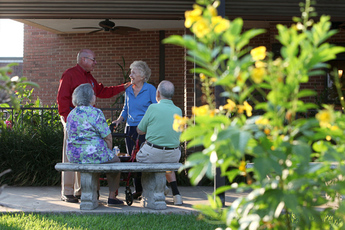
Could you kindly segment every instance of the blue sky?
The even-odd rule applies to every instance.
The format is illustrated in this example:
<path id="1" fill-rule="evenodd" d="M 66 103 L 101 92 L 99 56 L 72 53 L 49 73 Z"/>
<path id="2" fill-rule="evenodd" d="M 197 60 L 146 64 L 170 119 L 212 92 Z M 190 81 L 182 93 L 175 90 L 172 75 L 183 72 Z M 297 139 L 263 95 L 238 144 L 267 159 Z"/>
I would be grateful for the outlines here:
<path id="1" fill-rule="evenodd" d="M 23 28 L 23 23 L 21 23 L 8 19 L 0 19 L 0 57 L 23 57 L 23 35 L 24 37 Z"/>

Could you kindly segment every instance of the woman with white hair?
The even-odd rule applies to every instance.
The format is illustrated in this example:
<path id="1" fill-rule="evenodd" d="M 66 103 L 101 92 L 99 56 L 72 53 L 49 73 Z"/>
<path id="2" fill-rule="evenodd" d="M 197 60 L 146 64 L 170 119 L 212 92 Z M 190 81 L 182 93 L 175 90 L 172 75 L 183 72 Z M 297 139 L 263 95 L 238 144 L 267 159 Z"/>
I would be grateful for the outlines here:
<path id="1" fill-rule="evenodd" d="M 122 112 L 121 113 L 117 120 L 112 122 L 117 125 L 126 120 L 126 125 L 125 132 L 128 137 L 126 139 L 126 143 L 127 153 L 131 155 L 132 151 L 135 146 L 135 141 L 137 138 L 138 134 L 136 129 L 138 125 L 143 117 L 148 107 L 153 103 L 157 103 L 156 98 L 156 88 L 152 85 L 147 82 L 151 75 L 151 70 L 148 66 L 146 62 L 142 61 L 134 61 L 130 66 L 131 72 L 130 76 L 131 82 L 131 86 L 128 87 L 125 92 L 125 100 Z M 135 180 L 135 188 L 136 192 L 133 194 L 133 198 L 136 199 L 141 195 L 142 191 L 140 173 L 138 173 L 138 177 Z M 145 135 L 139 135 L 139 147 L 145 140 Z"/>
<path id="2" fill-rule="evenodd" d="M 75 163 L 86 164 L 90 163 L 95 164 L 120 162 L 120 160 L 112 150 L 112 139 L 111 132 L 102 111 L 94 107 L 96 99 L 93 88 L 89 83 L 78 85 L 72 95 L 72 102 L 75 107 L 69 114 L 67 118 L 66 127 L 68 137 L 67 140 L 67 155 L 69 162 Z M 116 198 L 116 192 L 119 187 L 120 173 L 107 173 L 107 178 L 109 190 L 108 206 L 123 204 L 123 202 Z"/>

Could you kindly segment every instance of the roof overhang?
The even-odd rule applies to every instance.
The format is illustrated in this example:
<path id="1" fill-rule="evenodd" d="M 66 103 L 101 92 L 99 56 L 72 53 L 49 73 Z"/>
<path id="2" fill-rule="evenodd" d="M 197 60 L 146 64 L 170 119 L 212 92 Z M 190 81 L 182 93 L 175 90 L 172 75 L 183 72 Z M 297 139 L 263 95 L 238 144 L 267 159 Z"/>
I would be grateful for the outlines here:
<path id="1" fill-rule="evenodd" d="M 193 9 L 194 0 L 176 0 L 172 1 L 162 0 L 151 0 L 147 1 L 133 0 L 25 0 L 0 0 L 0 18 L 8 18 L 13 19 L 45 29 L 57 33 L 67 33 L 86 32 L 73 30 L 72 27 L 94 26 L 98 26 L 98 22 L 107 18 L 115 22 L 115 25 L 136 27 L 142 30 L 159 29 L 168 29 L 183 28 L 184 11 Z M 300 10 L 299 3 L 304 0 L 229 0 L 225 0 L 225 15 L 230 19 L 241 17 L 246 21 L 257 22 L 263 23 L 273 21 L 291 21 L 293 16 L 300 16 Z M 332 16 L 332 21 L 345 22 L 345 0 L 317 0 L 316 9 L 319 15 L 325 14 Z"/>

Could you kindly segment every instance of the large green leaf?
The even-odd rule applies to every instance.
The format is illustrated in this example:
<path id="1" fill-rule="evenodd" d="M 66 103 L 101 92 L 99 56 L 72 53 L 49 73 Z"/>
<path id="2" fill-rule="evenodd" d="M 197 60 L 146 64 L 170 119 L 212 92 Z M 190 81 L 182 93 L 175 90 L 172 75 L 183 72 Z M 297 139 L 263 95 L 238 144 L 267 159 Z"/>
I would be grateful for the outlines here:
<path id="1" fill-rule="evenodd" d="M 217 138 L 220 140 L 229 139 L 231 143 L 235 150 L 239 151 L 244 154 L 247 144 L 251 137 L 251 135 L 249 132 L 240 130 L 237 127 L 231 126 L 227 129 L 223 130 L 222 129 L 219 133 Z"/>
<path id="2" fill-rule="evenodd" d="M 181 135 L 180 140 L 183 141 L 187 141 L 193 139 L 193 138 L 198 136 L 203 135 L 207 132 L 209 131 L 203 128 L 205 127 L 199 126 L 189 126 Z"/>
<path id="3" fill-rule="evenodd" d="M 197 45 L 197 43 L 194 38 L 193 36 L 189 35 L 185 35 L 182 37 L 178 35 L 171 35 L 170 37 L 163 39 L 162 43 L 165 44 L 172 44 L 188 48 L 189 49 L 196 49 Z"/>
<path id="4" fill-rule="evenodd" d="M 185 162 L 185 166 L 179 169 L 179 171 L 184 170 L 182 169 L 191 167 L 189 171 L 188 172 L 188 176 L 190 180 L 193 185 L 197 185 L 206 174 L 211 180 L 212 178 L 209 173 L 206 173 L 211 170 L 212 170 L 212 165 L 209 160 L 209 156 L 199 152 L 200 153 L 194 153 L 188 157 L 187 161 Z"/>
<path id="5" fill-rule="evenodd" d="M 266 30 L 262 29 L 251 29 L 243 33 L 241 37 L 236 45 L 236 49 L 239 50 L 241 50 L 243 47 L 248 45 L 250 40 L 251 39 L 256 36 L 261 35 L 259 34 L 265 33 Z"/>
<path id="6" fill-rule="evenodd" d="M 300 91 L 297 95 L 298 98 L 304 97 L 315 96 L 316 94 L 317 93 L 313 90 L 308 89 L 304 89 Z"/>
<path id="7" fill-rule="evenodd" d="M 259 158 L 255 158 L 254 161 L 254 168 L 257 173 L 258 171 L 258 178 L 260 181 L 266 179 L 267 176 L 271 176 L 274 171 L 281 171 L 281 165 L 276 161 L 275 161 L 269 157 L 261 157 Z"/>

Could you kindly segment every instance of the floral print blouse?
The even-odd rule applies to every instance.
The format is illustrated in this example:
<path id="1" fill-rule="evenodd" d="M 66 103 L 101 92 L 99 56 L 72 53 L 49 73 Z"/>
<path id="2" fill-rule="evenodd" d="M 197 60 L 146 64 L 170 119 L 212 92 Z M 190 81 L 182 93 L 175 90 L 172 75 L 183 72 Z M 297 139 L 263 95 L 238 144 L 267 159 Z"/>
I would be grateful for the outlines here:
<path id="1" fill-rule="evenodd" d="M 73 163 L 87 164 L 88 163 L 103 163 L 108 161 L 112 159 L 115 155 L 112 150 L 108 148 L 106 142 L 102 139 L 111 133 L 110 129 L 106 122 L 103 112 L 101 110 L 91 106 L 78 106 L 71 111 L 67 118 L 66 127 L 67 132 L 68 136 L 67 141 L 67 156 L 69 161 Z"/>

